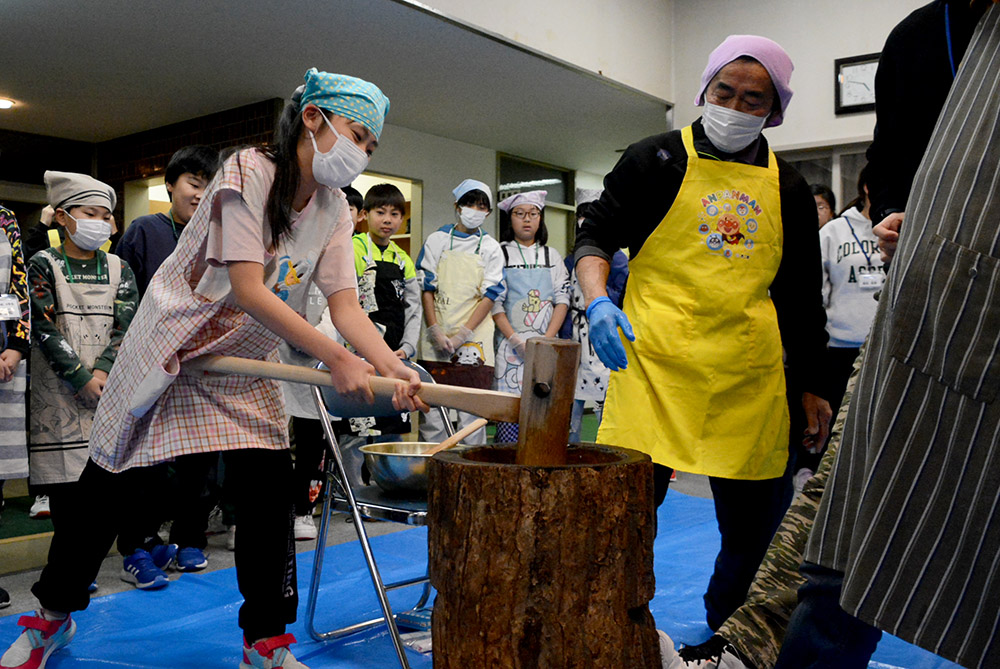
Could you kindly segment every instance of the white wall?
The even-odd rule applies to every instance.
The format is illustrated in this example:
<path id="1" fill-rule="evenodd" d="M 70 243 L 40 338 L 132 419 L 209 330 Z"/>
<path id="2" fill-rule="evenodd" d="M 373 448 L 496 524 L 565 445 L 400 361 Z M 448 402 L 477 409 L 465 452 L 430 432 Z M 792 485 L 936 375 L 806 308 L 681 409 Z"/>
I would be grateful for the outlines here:
<path id="1" fill-rule="evenodd" d="M 427 236 L 443 224 L 454 222 L 454 198 L 451 191 L 464 179 L 473 178 L 483 181 L 496 192 L 496 152 L 491 149 L 439 137 L 397 126 L 386 124 L 377 149 L 369 166 L 370 171 L 423 181 L 423 193 L 422 240 L 413 240 L 412 250 L 414 259 Z M 484 225 L 486 232 L 496 235 L 496 216 L 491 216 Z"/>
<path id="2" fill-rule="evenodd" d="M 600 175 L 584 171 L 576 171 L 574 180 L 576 189 L 591 189 L 602 190 L 604 175 Z"/>
<path id="3" fill-rule="evenodd" d="M 759 34 L 775 40 L 785 48 L 795 65 L 791 85 L 795 93 L 783 126 L 765 131 L 774 149 L 838 144 L 870 139 L 875 121 L 873 112 L 836 117 L 834 113 L 833 63 L 836 58 L 879 52 L 892 28 L 903 18 L 928 0 L 810 0 L 806 2 L 798 0 L 677 0 L 674 10 L 674 92 L 676 127 L 685 126 L 701 114 L 693 102 L 709 54 L 728 34 Z"/>
<path id="4" fill-rule="evenodd" d="M 674 0 L 545 0 L 423 0 L 426 4 L 446 15 L 503 36 L 531 48 L 666 100 L 672 100 L 671 68 Z"/>

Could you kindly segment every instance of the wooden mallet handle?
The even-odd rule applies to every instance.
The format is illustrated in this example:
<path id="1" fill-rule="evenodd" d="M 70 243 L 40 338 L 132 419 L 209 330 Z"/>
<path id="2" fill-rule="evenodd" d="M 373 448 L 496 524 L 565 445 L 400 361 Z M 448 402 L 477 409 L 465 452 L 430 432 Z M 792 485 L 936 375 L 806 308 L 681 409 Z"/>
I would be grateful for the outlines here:
<path id="1" fill-rule="evenodd" d="M 520 410 L 520 397 L 510 393 L 460 387 L 441 384 L 424 384 L 418 396 L 428 405 L 452 408 L 496 421 L 517 422 Z M 328 372 L 312 368 L 236 357 L 207 355 L 184 362 L 184 370 L 230 374 L 237 374 L 326 387 L 333 386 Z M 392 398 L 396 385 L 404 382 L 394 379 L 372 376 L 370 382 L 374 395 L 380 398 Z"/>

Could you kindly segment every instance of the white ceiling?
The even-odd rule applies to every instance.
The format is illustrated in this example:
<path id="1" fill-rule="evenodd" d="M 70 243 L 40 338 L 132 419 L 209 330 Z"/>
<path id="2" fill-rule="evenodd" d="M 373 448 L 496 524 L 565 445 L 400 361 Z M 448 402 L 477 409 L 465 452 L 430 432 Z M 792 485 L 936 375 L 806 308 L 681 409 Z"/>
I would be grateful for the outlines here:
<path id="1" fill-rule="evenodd" d="M 352 74 L 376 82 L 392 100 L 388 123 L 565 167 L 603 173 L 617 160 L 616 152 L 639 138 L 665 130 L 668 103 L 510 44 L 497 37 L 443 18 L 403 0 L 243 0 L 236 2 L 177 0 L 155 2 L 144 0 L 3 0 L 0 21 L 4 41 L 0 66 L 0 95 L 20 102 L 14 110 L 0 113 L 0 128 L 96 142 L 275 97 L 287 97 L 309 67 Z"/>

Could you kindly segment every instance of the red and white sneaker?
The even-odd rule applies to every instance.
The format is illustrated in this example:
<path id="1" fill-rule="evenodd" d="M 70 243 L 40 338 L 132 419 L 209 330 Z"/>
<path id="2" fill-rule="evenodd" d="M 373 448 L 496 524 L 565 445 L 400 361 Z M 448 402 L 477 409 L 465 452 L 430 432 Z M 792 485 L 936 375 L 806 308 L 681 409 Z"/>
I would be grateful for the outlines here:
<path id="1" fill-rule="evenodd" d="M 50 621 L 42 617 L 40 612 L 32 616 L 22 616 L 17 623 L 25 629 L 0 659 L 0 669 L 43 669 L 48 659 L 54 652 L 67 645 L 76 633 L 76 624 L 69 615 L 63 620 Z"/>
<path id="2" fill-rule="evenodd" d="M 297 641 L 291 633 L 279 636 L 267 638 L 251 646 L 245 638 L 243 644 L 243 660 L 240 665 L 240 669 L 308 669 L 305 665 L 297 661 L 287 647 Z"/>

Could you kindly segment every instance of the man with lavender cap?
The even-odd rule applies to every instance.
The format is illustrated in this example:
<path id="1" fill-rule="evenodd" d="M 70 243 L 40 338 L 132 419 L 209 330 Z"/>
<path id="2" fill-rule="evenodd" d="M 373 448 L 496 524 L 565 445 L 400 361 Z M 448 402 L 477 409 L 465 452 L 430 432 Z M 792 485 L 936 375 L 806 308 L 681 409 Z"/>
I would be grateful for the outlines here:
<path id="1" fill-rule="evenodd" d="M 628 148 L 604 182 L 605 190 L 578 229 L 575 256 L 595 352 L 612 371 L 598 441 L 647 452 L 654 461 L 655 500 L 662 504 L 673 469 L 709 476 L 722 542 L 705 598 L 708 626 L 715 630 L 741 603 L 792 494 L 789 466 L 789 435 L 816 449 L 825 443 L 830 415 L 822 372 L 827 337 L 821 295 L 821 267 L 816 206 L 806 181 L 788 164 L 774 155 L 760 131 L 782 123 L 791 99 L 792 62 L 779 44 L 760 36 L 733 35 L 711 53 L 695 101 L 704 114 L 688 127 L 641 140 Z M 607 298 L 605 287 L 612 254 L 628 246 L 630 275 L 622 310 Z M 792 401 L 802 424 L 789 428 Z"/>

